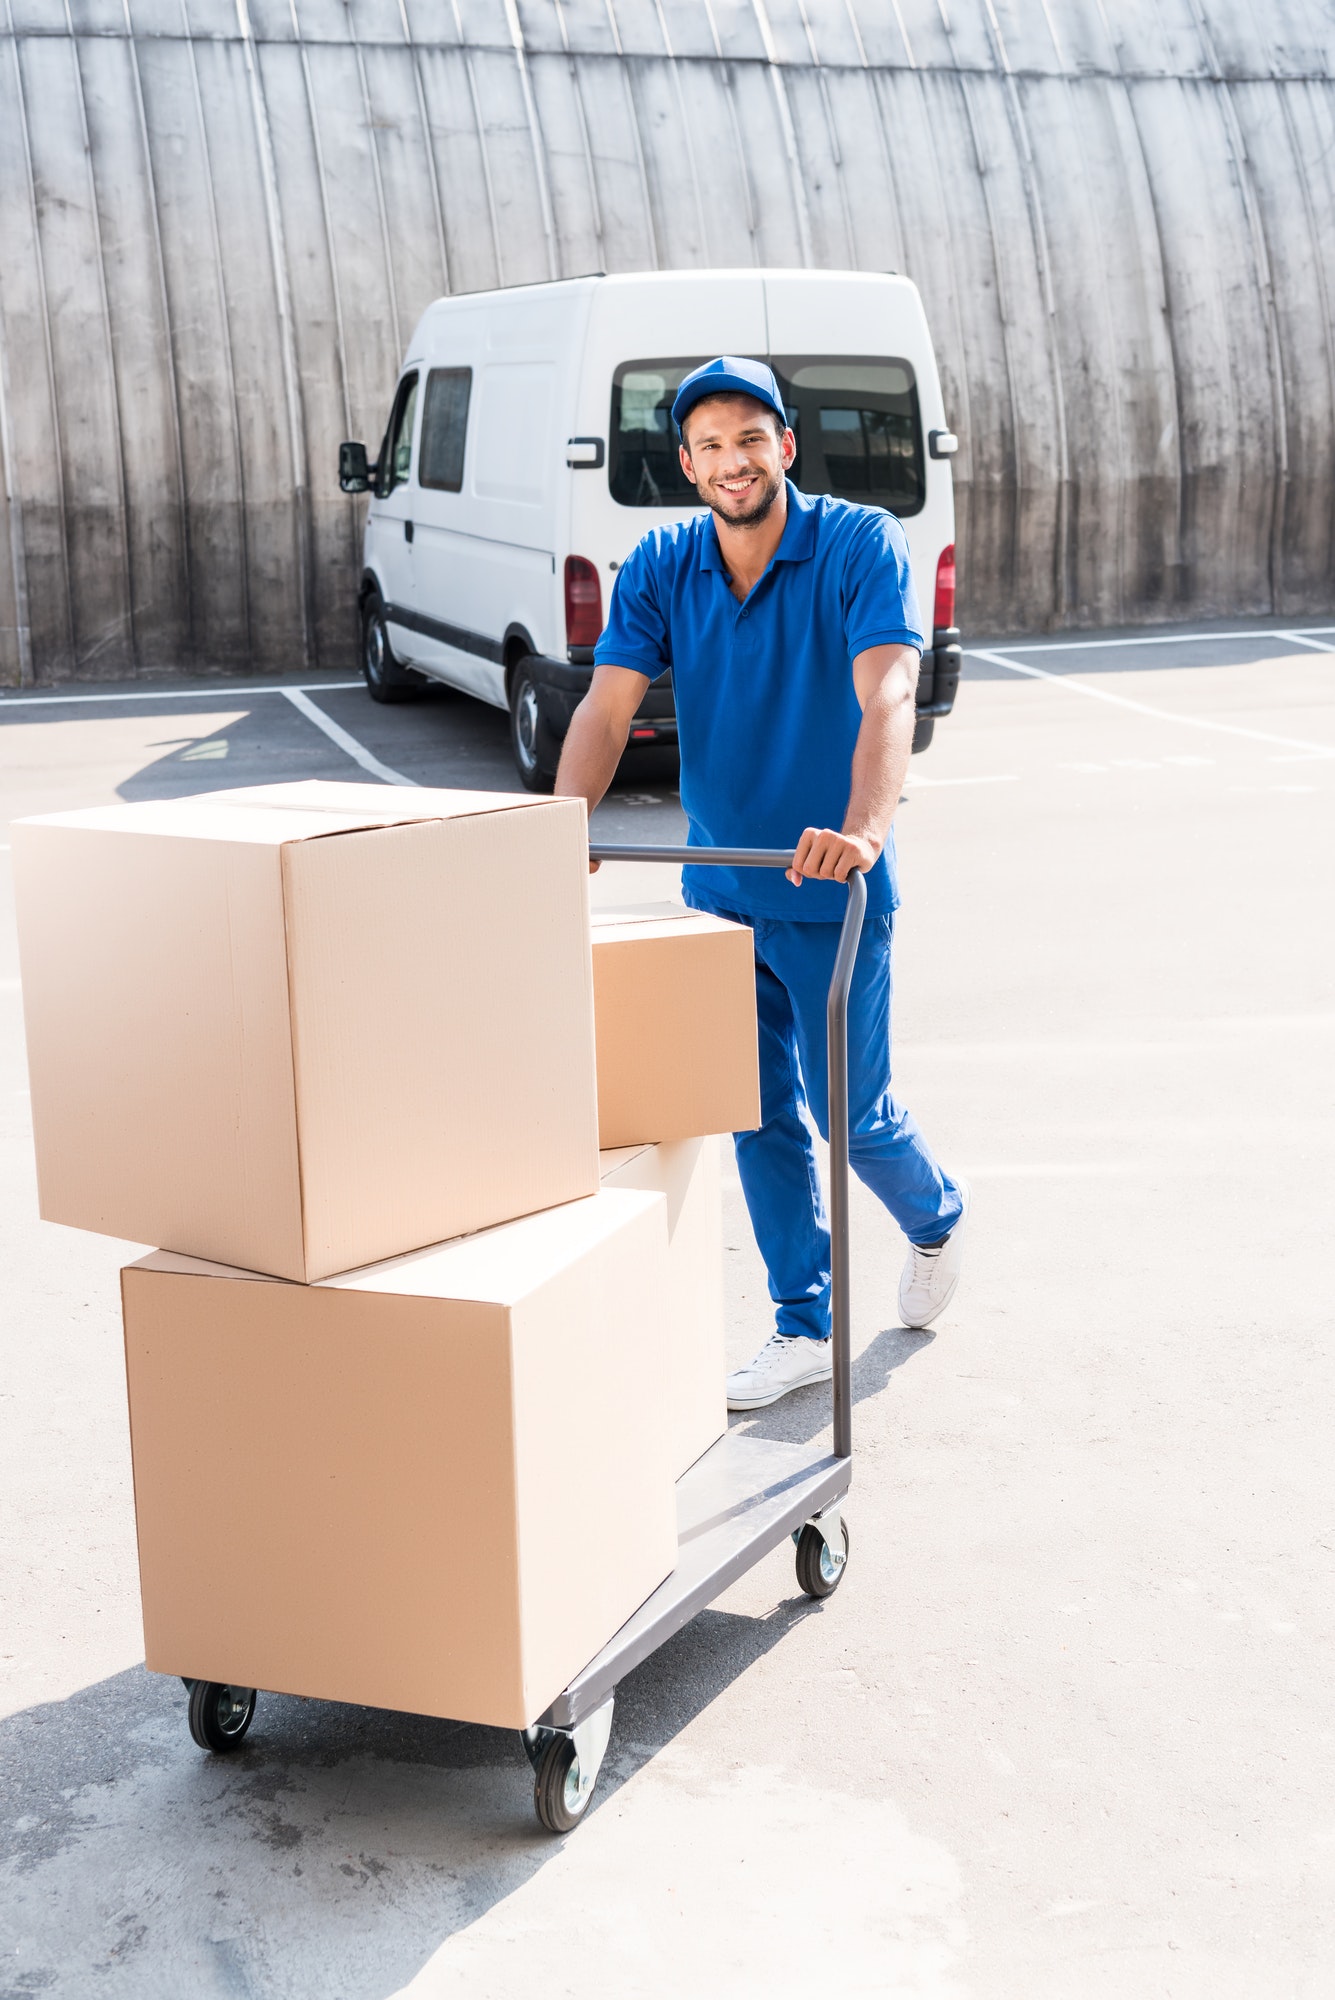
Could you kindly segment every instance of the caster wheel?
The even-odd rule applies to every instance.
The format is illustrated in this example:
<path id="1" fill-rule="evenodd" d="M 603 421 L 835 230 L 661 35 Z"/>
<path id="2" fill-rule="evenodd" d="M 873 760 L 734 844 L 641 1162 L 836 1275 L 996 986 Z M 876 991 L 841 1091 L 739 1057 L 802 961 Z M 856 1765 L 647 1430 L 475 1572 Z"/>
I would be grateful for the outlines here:
<path id="1" fill-rule="evenodd" d="M 798 1585 L 803 1592 L 814 1599 L 826 1599 L 837 1589 L 846 1570 L 849 1547 L 849 1532 L 847 1522 L 842 1520 L 841 1525 L 845 1561 L 841 1564 L 836 1564 L 823 1537 L 817 1528 L 809 1524 L 803 1528 L 798 1538 L 796 1553 L 796 1573 Z"/>
<path id="2" fill-rule="evenodd" d="M 199 1747 L 217 1753 L 226 1753 L 238 1748 L 250 1727 L 256 1706 L 256 1689 L 196 1680 L 191 1686 L 188 1717 L 191 1736 Z"/>
<path id="3" fill-rule="evenodd" d="M 546 1746 L 537 1762 L 534 1789 L 534 1806 L 539 1821 L 546 1830 L 554 1834 L 568 1833 L 578 1825 L 588 1808 L 594 1789 L 591 1785 L 581 1793 L 579 1764 L 572 1737 L 557 1733 Z"/>

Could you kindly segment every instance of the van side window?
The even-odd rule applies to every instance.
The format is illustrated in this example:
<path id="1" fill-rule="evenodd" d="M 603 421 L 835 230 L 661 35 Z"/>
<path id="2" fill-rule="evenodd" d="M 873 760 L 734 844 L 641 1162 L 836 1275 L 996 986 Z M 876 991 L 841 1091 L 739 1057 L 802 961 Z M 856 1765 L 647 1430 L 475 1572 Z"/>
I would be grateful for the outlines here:
<path id="1" fill-rule="evenodd" d="M 378 462 L 375 492 L 379 498 L 387 497 L 397 485 L 407 481 L 411 473 L 412 440 L 417 398 L 418 376 L 414 371 L 400 382 Z"/>
<path id="2" fill-rule="evenodd" d="M 458 493 L 462 490 L 466 434 L 472 379 L 472 368 L 434 368 L 427 375 L 419 458 L 419 484 L 424 488 Z"/>

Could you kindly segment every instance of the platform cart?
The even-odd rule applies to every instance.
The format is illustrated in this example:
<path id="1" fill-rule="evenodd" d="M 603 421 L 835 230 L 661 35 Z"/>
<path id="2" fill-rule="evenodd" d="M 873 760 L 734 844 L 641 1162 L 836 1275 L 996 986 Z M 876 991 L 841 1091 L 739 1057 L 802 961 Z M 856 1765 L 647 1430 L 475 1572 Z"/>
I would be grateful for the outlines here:
<path id="1" fill-rule="evenodd" d="M 841 1509 L 851 1481 L 851 1365 L 848 1176 L 847 1004 L 866 902 L 865 879 L 856 871 L 848 881 L 848 900 L 827 1001 L 833 1390 L 833 1451 L 728 1432 L 677 1481 L 678 1557 L 676 1568 L 521 1738 L 535 1773 L 534 1804 L 540 1822 L 550 1833 L 568 1833 L 581 1821 L 589 1806 L 610 1736 L 616 1684 L 788 1536 L 795 1542 L 797 1583 L 811 1598 L 827 1598 L 840 1585 L 847 1563 L 850 1537 Z M 189 1682 L 189 1726 L 196 1743 L 215 1752 L 238 1747 L 254 1715 L 256 1690 L 208 1682 Z M 589 856 L 599 861 L 788 868 L 793 851 L 592 844 Z"/>

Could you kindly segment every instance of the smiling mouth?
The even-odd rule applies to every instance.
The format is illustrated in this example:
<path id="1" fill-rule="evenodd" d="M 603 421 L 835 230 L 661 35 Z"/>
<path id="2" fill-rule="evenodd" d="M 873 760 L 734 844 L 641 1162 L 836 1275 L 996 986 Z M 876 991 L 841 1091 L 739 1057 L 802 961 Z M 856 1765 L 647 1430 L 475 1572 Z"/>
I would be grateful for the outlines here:
<path id="1" fill-rule="evenodd" d="M 734 496 L 739 496 L 750 490 L 758 481 L 760 475 L 752 473 L 733 478 L 717 480 L 715 483 L 719 490 Z"/>

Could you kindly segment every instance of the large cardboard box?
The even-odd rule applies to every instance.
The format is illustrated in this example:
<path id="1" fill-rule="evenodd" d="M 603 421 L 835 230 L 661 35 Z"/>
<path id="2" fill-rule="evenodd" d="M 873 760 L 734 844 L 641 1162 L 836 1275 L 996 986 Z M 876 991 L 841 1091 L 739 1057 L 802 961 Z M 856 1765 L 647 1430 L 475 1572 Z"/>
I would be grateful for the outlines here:
<path id="1" fill-rule="evenodd" d="M 665 1345 L 658 1356 L 646 1356 L 646 1380 L 652 1379 L 663 1402 L 670 1439 L 674 1477 L 680 1477 L 727 1429 L 725 1337 L 719 1141 L 714 1136 L 605 1151 L 600 1158 L 603 1187 L 657 1191 L 666 1197 L 669 1253 Z"/>
<path id="2" fill-rule="evenodd" d="M 52 815 L 16 823 L 13 841 L 41 1214 L 48 1219 L 307 1282 L 597 1191 L 597 1144 L 584 804 L 509 794 L 307 783 Z"/>
<path id="3" fill-rule="evenodd" d="M 756 1128 L 760 1115 L 753 937 L 749 928 L 665 902 L 635 907 L 594 909 L 592 923 L 600 1146 L 604 1149 Z"/>
<path id="4" fill-rule="evenodd" d="M 158 1253 L 123 1271 L 126 1354 L 147 1666 L 165 1673 L 512 1727 L 529 1725 L 668 1574 L 676 1561 L 675 1502 L 661 1380 L 667 1252 L 663 1195 L 608 1188 L 593 1198 L 308 1287 Z M 647 1391 L 643 1357 L 656 1360 Z"/>

